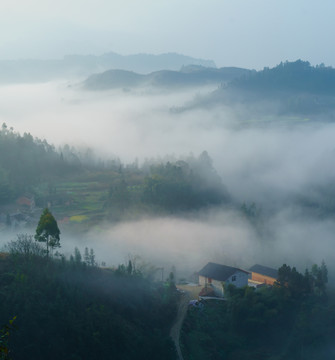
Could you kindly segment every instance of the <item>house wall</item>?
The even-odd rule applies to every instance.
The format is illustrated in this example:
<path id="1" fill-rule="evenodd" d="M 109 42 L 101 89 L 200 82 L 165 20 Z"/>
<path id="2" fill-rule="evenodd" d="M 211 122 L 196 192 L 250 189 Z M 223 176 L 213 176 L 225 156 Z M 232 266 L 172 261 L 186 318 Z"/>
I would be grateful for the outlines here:
<path id="1" fill-rule="evenodd" d="M 213 288 L 215 293 L 217 297 L 223 297 L 224 295 L 224 290 L 222 284 L 224 283 L 225 286 L 229 284 L 233 284 L 234 286 L 239 287 L 247 286 L 248 284 L 248 274 L 246 273 L 241 271 L 237 271 L 224 282 L 218 280 L 207 278 L 203 276 L 199 276 L 199 284 L 203 286 L 208 285 L 210 284 Z M 232 279 L 235 277 L 235 280 Z"/>
<path id="2" fill-rule="evenodd" d="M 199 284 L 204 287 L 207 285 L 212 287 L 214 291 L 216 296 L 221 297 L 223 297 L 224 293 L 223 292 L 222 282 L 214 279 L 209 278 L 202 276 L 199 275 Z"/>
<path id="3" fill-rule="evenodd" d="M 262 287 L 267 286 L 262 282 L 260 282 L 252 280 L 251 277 L 248 280 L 248 285 L 249 287 L 253 287 L 257 289 Z"/>
<path id="4" fill-rule="evenodd" d="M 216 296 L 221 297 L 225 296 L 224 295 L 224 286 L 223 288 L 224 282 L 219 281 L 217 280 L 213 280 L 212 283 L 213 288 Z"/>
<path id="5" fill-rule="evenodd" d="M 209 283 L 208 279 L 206 277 L 202 276 L 199 275 L 199 284 L 203 286 L 204 286 Z"/>
<path id="6" fill-rule="evenodd" d="M 243 272 L 241 271 L 237 271 L 225 281 L 225 284 L 232 284 L 236 286 L 236 287 L 240 287 L 247 286 L 248 284 L 248 273 Z M 233 279 L 235 275 L 235 280 L 233 280 Z"/>
<path id="7" fill-rule="evenodd" d="M 252 280 L 253 280 L 257 281 L 262 282 L 269 285 L 273 285 L 276 280 L 277 279 L 267 276 L 254 272 L 252 272 Z"/>

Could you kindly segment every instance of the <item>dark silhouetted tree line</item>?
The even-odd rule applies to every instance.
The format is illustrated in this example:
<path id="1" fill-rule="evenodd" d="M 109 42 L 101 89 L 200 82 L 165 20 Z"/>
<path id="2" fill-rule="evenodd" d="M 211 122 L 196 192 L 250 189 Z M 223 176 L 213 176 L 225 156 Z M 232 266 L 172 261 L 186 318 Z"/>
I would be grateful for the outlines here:
<path id="1" fill-rule="evenodd" d="M 110 216 L 115 219 L 121 218 L 126 213 L 132 213 L 132 211 L 151 212 L 170 212 L 187 211 L 215 205 L 228 204 L 230 201 L 229 195 L 219 176 L 213 167 L 212 162 L 208 154 L 204 151 L 198 158 L 191 156 L 183 160 L 157 161 L 147 162 L 140 168 L 127 168 L 121 169 L 115 174 L 111 184 L 105 206 L 110 212 Z"/>
<path id="2" fill-rule="evenodd" d="M 33 194 L 37 206 L 57 206 L 61 208 L 61 213 L 54 209 L 59 217 L 69 216 L 62 212 L 79 201 L 73 199 L 73 192 L 68 184 L 73 184 L 77 198 L 80 197 L 80 187 L 87 193 L 91 185 L 93 191 L 100 191 L 101 210 L 99 214 L 100 218 L 106 216 L 115 221 L 145 213 L 157 213 L 187 211 L 208 206 L 224 204 L 229 202 L 229 195 L 213 166 L 212 161 L 206 151 L 195 157 L 193 155 L 177 160 L 171 157 L 166 159 L 146 160 L 140 168 L 137 160 L 130 164 L 123 164 L 117 159 L 105 161 L 98 159 L 90 149 L 80 150 L 66 145 L 57 150 L 45 141 L 38 139 L 27 133 L 21 135 L 3 124 L 0 133 L 0 205 L 14 201 L 25 194 Z M 86 186 L 81 184 L 91 184 Z"/>
<path id="3" fill-rule="evenodd" d="M 315 265 L 304 274 L 300 273 L 293 267 L 283 265 L 278 272 L 279 276 L 278 281 L 274 286 L 257 289 L 251 287 L 237 288 L 231 284 L 227 290 L 228 296 L 226 302 L 206 301 L 203 309 L 190 308 L 183 326 L 182 335 L 183 356 L 185 360 L 210 359 L 226 360 L 247 359 L 309 360 L 314 359 L 330 360 L 334 358 L 333 334 L 335 333 L 335 307 L 334 300 L 327 295 L 326 287 L 327 281 L 327 268 L 323 261 L 321 266 Z"/>
<path id="4" fill-rule="evenodd" d="M 33 239 L 26 236 L 23 242 L 12 241 L 8 246 L 9 256 L 0 260 L 0 324 L 6 324 L 13 316 L 17 316 L 8 344 L 13 359 L 100 359 L 175 359 L 175 352 L 173 344 L 169 337 L 169 330 L 176 313 L 176 293 L 165 295 L 170 291 L 162 285 L 148 280 L 138 271 L 134 272 L 130 265 L 125 266 L 125 271 L 98 268 L 95 264 L 95 260 L 91 258 L 89 262 L 82 258 L 78 249 L 71 261 L 62 256 L 58 260 L 40 255 L 41 247 Z"/>
<path id="5" fill-rule="evenodd" d="M 317 114 L 327 114 L 327 119 L 334 119 L 333 115 L 333 111 L 335 104 L 334 93 L 335 95 L 335 68 L 323 66 L 324 64 L 313 66 L 307 61 L 299 60 L 292 62 L 282 62 L 277 66 L 273 68 L 267 67 L 260 71 L 252 71 L 226 84 L 216 91 L 208 98 L 203 100 L 205 105 L 213 105 L 212 102 L 233 105 L 248 106 L 248 111 L 255 117 L 266 115 L 271 118 L 275 115 L 286 115 L 303 116 L 317 120 L 321 120 L 314 116 Z"/>
<path id="6" fill-rule="evenodd" d="M 256 91 L 292 91 L 307 92 L 315 94 L 335 94 L 335 69 L 331 67 L 327 67 L 322 64 L 314 67 L 307 61 L 302 61 L 300 59 L 294 62 L 282 62 L 277 66 L 273 68 L 265 68 L 261 71 L 248 73 L 249 74 L 235 80 L 230 85 Z"/>
<path id="7" fill-rule="evenodd" d="M 204 206 L 221 204 L 229 201 L 229 196 L 221 180 L 212 165 L 212 161 L 205 150 L 198 158 L 190 158 L 183 161 L 180 160 L 173 163 L 159 164 L 151 166 L 150 171 L 150 175 L 146 177 L 144 186 L 143 197 L 144 201 L 171 210 L 185 210 L 196 209 Z"/>
<path id="8" fill-rule="evenodd" d="M 34 137 L 28 133 L 21 135 L 10 128 L 4 123 L 1 128 L 0 133 L 0 202 L 5 202 L 10 200 L 26 191 L 31 191 L 32 187 L 44 181 L 48 181 L 53 178 L 60 178 L 67 174 L 78 170 L 73 164 L 67 160 L 49 144 L 45 141 Z"/>

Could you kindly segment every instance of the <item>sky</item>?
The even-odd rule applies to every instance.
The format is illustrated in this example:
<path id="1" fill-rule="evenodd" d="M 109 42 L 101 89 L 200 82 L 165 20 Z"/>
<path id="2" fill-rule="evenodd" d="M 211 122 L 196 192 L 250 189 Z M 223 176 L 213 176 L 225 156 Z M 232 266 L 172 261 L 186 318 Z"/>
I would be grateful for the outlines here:
<path id="1" fill-rule="evenodd" d="M 196 100 L 200 90 L 196 89 L 187 92 L 153 93 L 142 90 L 127 92 L 85 92 L 63 80 L 39 84 L 8 84 L 0 86 L 0 120 L 21 133 L 28 132 L 57 146 L 66 144 L 93 148 L 99 156 L 116 156 L 127 162 L 171 155 L 177 158 L 192 153 L 196 156 L 207 149 L 223 182 L 236 201 L 250 203 L 255 202 L 265 209 L 284 209 L 271 215 L 267 223 L 271 230 L 268 245 L 274 247 L 263 251 L 253 230 L 239 218 L 232 225 L 230 214 L 205 214 L 203 218 L 187 221 L 180 219 L 153 219 L 115 226 L 106 230 L 104 241 L 119 258 L 126 256 L 129 244 L 139 244 L 136 250 L 140 255 L 148 253 L 164 227 L 162 252 L 157 252 L 157 264 L 167 255 L 183 264 L 191 251 L 196 255 L 190 268 L 198 269 L 202 260 L 220 262 L 222 243 L 227 255 L 223 260 L 230 264 L 250 265 L 255 262 L 276 266 L 286 262 L 292 265 L 299 256 L 301 269 L 323 259 L 329 264 L 335 264 L 333 248 L 334 221 L 325 219 L 304 220 L 296 208 L 285 208 L 285 200 L 308 193 L 317 185 L 321 187 L 334 183 L 335 173 L 333 168 L 335 127 L 333 123 L 300 124 L 286 127 L 279 121 L 277 126 L 239 128 L 234 120 L 253 118 L 252 112 L 247 108 L 196 109 L 180 113 L 170 112 L 171 108 L 179 107 Z M 33 58 L 61 58 L 67 54 L 101 54 L 112 51 L 122 54 L 175 52 L 195 57 L 214 60 L 218 66 L 238 66 L 257 69 L 300 58 L 315 64 L 324 63 L 335 67 L 335 56 L 330 36 L 335 33 L 334 1 L 289 0 L 209 0 L 205 1 L 191 0 L 144 0 L 140 1 L 120 0 L 0 0 L 0 59 Z M 205 255 L 202 241 L 205 237 L 212 242 Z M 99 256 L 106 251 L 102 244 L 100 249 L 95 247 Z M 249 241 L 252 252 L 247 255 L 245 250 Z"/>
<path id="2" fill-rule="evenodd" d="M 140 1 L 132 0 L 0 0 L 0 59 L 35 58 L 61 58 L 67 54 L 91 54 L 98 55 L 112 51 L 122 54 L 147 53 L 157 54 L 171 52 L 176 52 L 195 57 L 215 60 L 217 66 L 238 66 L 257 69 L 261 69 L 265 66 L 274 66 L 283 61 L 301 59 L 310 61 L 313 65 L 321 63 L 335 67 L 335 56 L 331 42 L 335 29 L 333 18 L 335 4 L 334 0 L 280 0 L 207 0 L 144 0 Z"/>

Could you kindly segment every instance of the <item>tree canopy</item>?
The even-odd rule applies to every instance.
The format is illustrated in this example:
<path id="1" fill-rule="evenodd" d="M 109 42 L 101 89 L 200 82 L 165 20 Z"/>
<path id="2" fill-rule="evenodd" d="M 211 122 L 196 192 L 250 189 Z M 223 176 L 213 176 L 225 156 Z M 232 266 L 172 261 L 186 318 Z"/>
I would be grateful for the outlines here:
<path id="1" fill-rule="evenodd" d="M 49 251 L 49 247 L 53 249 L 53 248 L 60 247 L 60 231 L 56 220 L 48 208 L 45 208 L 40 218 L 38 225 L 36 229 L 35 239 L 40 242 L 45 242 L 47 248 L 46 252 L 48 257 Z"/>
<path id="2" fill-rule="evenodd" d="M 249 359 L 268 360 L 296 360 L 300 359 L 309 360 L 319 359 L 328 360 L 334 359 L 333 335 L 335 330 L 335 311 L 333 294 L 326 291 L 327 275 L 327 268 L 324 262 L 319 266 L 314 264 L 310 270 L 306 270 L 305 274 L 298 272 L 296 268 L 285 264 L 278 269 L 278 281 L 275 285 L 258 289 L 248 287 L 238 288 L 230 284 L 226 301 L 207 300 L 202 309 L 190 307 L 184 322 L 181 335 L 181 345 L 183 349 L 183 359 L 188 360 L 208 359 L 223 360 Z"/>
<path id="3" fill-rule="evenodd" d="M 9 246 L 15 250 L 6 257 L 0 257 L 0 360 L 2 348 L 9 351 L 11 358 L 17 360 L 100 359 L 127 360 L 152 359 L 169 360 L 176 359 L 174 347 L 169 335 L 170 328 L 177 312 L 177 292 L 167 288 L 162 284 L 151 280 L 132 268 L 131 273 L 124 265 L 125 271 L 118 271 L 118 268 L 104 269 L 94 266 L 89 266 L 78 256 L 79 250 L 75 252 L 77 259 L 69 260 L 64 257 L 48 259 L 37 254 L 33 245 L 39 245 L 29 239 L 22 249 L 22 240 L 17 244 L 10 243 Z M 10 333 L 9 340 L 6 334 L 13 316 L 17 316 L 14 329 Z M 27 251 L 27 243 L 32 248 Z M 29 256 L 33 252 L 36 256 Z"/>

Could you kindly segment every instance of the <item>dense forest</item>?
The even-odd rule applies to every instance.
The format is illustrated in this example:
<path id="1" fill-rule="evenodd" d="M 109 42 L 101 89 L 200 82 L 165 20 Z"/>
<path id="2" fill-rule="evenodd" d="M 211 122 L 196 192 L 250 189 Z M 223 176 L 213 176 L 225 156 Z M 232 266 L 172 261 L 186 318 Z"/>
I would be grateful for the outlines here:
<path id="1" fill-rule="evenodd" d="M 198 97 L 194 103 L 181 108 L 180 111 L 187 109 L 199 107 L 204 107 L 209 108 L 220 105 L 230 106 L 236 109 L 236 116 L 242 108 L 246 109 L 248 116 L 243 112 L 244 116 L 241 120 L 245 120 L 244 117 L 250 118 L 250 113 L 256 119 L 260 120 L 265 116 L 270 119 L 276 116 L 296 116 L 299 118 L 287 119 L 291 124 L 303 117 L 302 119 L 320 120 L 319 115 L 327 115 L 327 120 L 333 120 L 333 110 L 335 103 L 335 69 L 321 64 L 313 67 L 308 61 L 298 60 L 294 62 L 285 61 L 273 68 L 265 68 L 259 71 L 250 71 L 222 85 L 216 90 L 209 94 L 202 97 Z"/>
<path id="2" fill-rule="evenodd" d="M 42 183 L 50 182 L 64 178 L 72 174 L 79 174 L 83 169 L 80 157 L 83 155 L 66 145 L 58 151 L 45 140 L 35 138 L 29 133 L 25 133 L 21 135 L 12 128 L 8 128 L 3 122 L 0 132 L 0 203 L 13 200 L 20 195 L 34 190 L 34 187 Z"/>
<path id="3" fill-rule="evenodd" d="M 265 68 L 261 71 L 255 72 L 251 72 L 231 82 L 230 86 L 242 89 L 247 89 L 255 91 L 267 92 L 271 91 L 276 92 L 288 91 L 293 92 L 297 91 L 306 93 L 330 95 L 334 95 L 335 91 L 335 69 L 331 67 L 327 67 L 323 64 L 313 66 L 307 61 L 302 61 L 300 59 L 294 62 L 282 62 L 277 66 L 273 68 Z"/>
<path id="4" fill-rule="evenodd" d="M 21 135 L 3 124 L 0 133 L 0 213 L 3 217 L 3 222 L 11 223 L 11 212 L 16 211 L 18 203 L 22 197 L 33 198 L 36 206 L 42 208 L 51 206 L 58 219 L 74 219 L 74 223 L 84 221 L 88 227 L 104 219 L 114 221 L 146 214 L 160 214 L 194 210 L 213 205 L 228 204 L 230 200 L 229 194 L 213 166 L 209 156 L 205 150 L 197 157 L 190 155 L 182 159 L 171 157 L 164 160 L 157 159 L 147 160 L 139 167 L 137 160 L 130 164 L 122 164 L 119 159 L 101 160 L 89 149 L 81 150 L 65 145 L 59 149 L 27 133 Z"/>
<path id="5" fill-rule="evenodd" d="M 19 235 L 18 239 L 9 243 L 0 259 L 0 324 L 12 323 L 0 338 L 0 349 L 10 349 L 10 358 L 15 359 L 136 359 L 175 359 L 174 345 L 169 338 L 169 331 L 175 315 L 178 296 L 173 281 L 164 283 L 154 281 L 155 269 L 143 273 L 137 263 L 130 261 L 113 268 L 97 268 L 93 251 L 82 254 L 77 248 L 69 260 L 63 256 L 50 258 L 44 256 L 44 249 L 28 235 Z"/>
<path id="6" fill-rule="evenodd" d="M 335 206 L 333 199 L 334 189 L 331 179 L 318 184 L 310 184 L 285 200 L 285 204 L 265 203 L 259 204 L 256 197 L 254 203 L 240 203 L 231 196 L 214 167 L 211 158 L 205 150 L 198 157 L 191 154 L 183 157 L 167 156 L 165 158 L 145 159 L 140 166 L 137 159 L 131 163 L 124 164 L 118 158 L 100 159 L 91 149 L 79 149 L 66 145 L 56 149 L 45 140 L 35 138 L 29 133 L 20 134 L 3 123 L 0 133 L 0 228 L 20 229 L 29 225 L 35 227 L 42 208 L 50 207 L 63 228 L 85 231 L 105 220 L 109 222 L 137 219 L 145 215 L 153 216 L 186 213 L 216 207 L 237 211 L 259 229 L 266 224 L 267 206 L 272 211 L 280 211 L 282 206 L 301 209 L 303 216 L 314 218 L 333 218 Z M 34 207 L 26 205 L 26 201 L 34 203 Z"/>
<path id="7" fill-rule="evenodd" d="M 306 270 L 305 274 L 301 274 L 293 267 L 283 265 L 278 272 L 278 282 L 272 287 L 267 287 L 256 290 L 250 287 L 236 288 L 231 285 L 227 290 L 229 294 L 226 301 L 209 300 L 204 302 L 204 306 L 199 308 L 190 307 L 183 328 L 181 341 L 185 360 L 208 359 L 232 360 L 241 359 L 245 360 L 266 359 L 280 360 L 317 359 L 329 360 L 334 358 L 335 352 L 333 337 L 335 326 L 334 294 L 326 291 L 327 275 L 327 269 L 324 263 L 320 266 L 314 265 L 310 271 Z"/>

